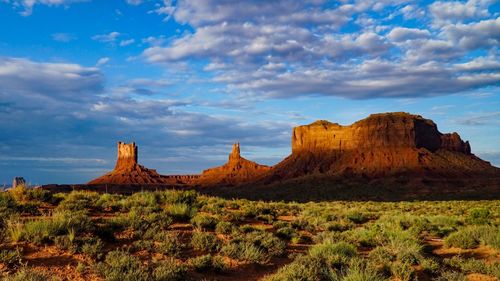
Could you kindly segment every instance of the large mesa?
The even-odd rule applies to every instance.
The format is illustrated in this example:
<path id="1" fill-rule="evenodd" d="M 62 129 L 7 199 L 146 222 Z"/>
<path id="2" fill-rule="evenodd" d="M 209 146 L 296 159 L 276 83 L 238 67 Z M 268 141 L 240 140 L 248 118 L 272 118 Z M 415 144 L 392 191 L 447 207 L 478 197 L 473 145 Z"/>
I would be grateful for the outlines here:
<path id="1" fill-rule="evenodd" d="M 360 175 L 366 177 L 378 177 L 399 174 L 447 176 L 456 175 L 462 176 L 477 175 L 483 175 L 489 173 L 498 173 L 498 169 L 473 155 L 469 143 L 463 141 L 457 133 L 443 134 L 438 131 L 437 126 L 433 121 L 420 116 L 402 112 L 373 114 L 366 118 L 347 126 L 322 120 L 307 125 L 294 128 L 291 141 L 292 149 L 292 154 L 274 167 L 269 178 L 271 180 L 295 177 L 312 174 Z"/>

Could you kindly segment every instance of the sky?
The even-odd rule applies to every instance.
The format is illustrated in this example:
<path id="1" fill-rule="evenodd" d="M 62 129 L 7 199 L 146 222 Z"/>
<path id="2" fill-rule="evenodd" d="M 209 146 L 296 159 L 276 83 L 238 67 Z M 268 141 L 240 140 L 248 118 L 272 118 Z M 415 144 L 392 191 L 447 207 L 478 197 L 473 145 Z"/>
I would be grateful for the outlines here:
<path id="1" fill-rule="evenodd" d="M 135 141 L 139 147 L 139 162 L 164 174 L 191 174 L 225 162 L 233 142 L 240 142 L 243 157 L 271 166 L 289 155 L 292 128 L 321 119 L 348 125 L 373 113 L 399 111 L 409 112 L 434 120 L 441 132 L 456 132 L 471 143 L 473 153 L 500 167 L 500 1 L 488 0 L 450 1 L 373 0 L 293 0 L 179 0 L 175 1 L 131 0 L 0 0 L 0 184 L 11 184 L 13 176 L 22 176 L 32 184 L 61 183 L 84 183 L 112 169 L 116 159 L 116 143 Z"/>

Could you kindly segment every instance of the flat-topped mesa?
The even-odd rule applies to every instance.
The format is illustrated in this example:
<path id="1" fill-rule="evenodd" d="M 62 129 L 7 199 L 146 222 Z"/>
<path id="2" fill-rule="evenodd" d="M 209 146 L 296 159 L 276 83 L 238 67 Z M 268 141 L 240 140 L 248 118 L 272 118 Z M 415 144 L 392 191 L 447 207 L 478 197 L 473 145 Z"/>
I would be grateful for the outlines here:
<path id="1" fill-rule="evenodd" d="M 342 153 L 343 151 L 356 150 L 399 149 L 403 148 L 414 149 L 425 148 L 432 152 L 442 149 L 470 154 L 470 146 L 468 142 L 463 142 L 458 134 L 441 134 L 438 130 L 436 124 L 431 120 L 425 119 L 418 115 L 414 115 L 402 112 L 395 113 L 373 114 L 366 118 L 356 122 L 348 126 L 344 126 L 323 120 L 317 121 L 309 125 L 301 126 L 294 128 L 292 139 L 292 153 L 295 154 L 305 151 L 314 153 L 327 151 L 335 153 Z"/>
<path id="2" fill-rule="evenodd" d="M 259 164 L 241 157 L 240 152 L 240 144 L 238 143 L 233 144 L 231 153 L 229 155 L 227 163 L 221 166 L 212 168 L 205 170 L 197 181 L 197 183 L 204 186 L 227 185 L 237 185 L 256 180 L 264 175 L 271 167 Z"/>
<path id="3" fill-rule="evenodd" d="M 436 125 L 433 121 L 420 116 L 402 112 L 373 114 L 366 118 L 347 126 L 340 125 L 323 120 L 316 121 L 309 125 L 294 127 L 292 137 L 292 154 L 284 160 L 273 167 L 271 171 L 264 180 L 268 182 L 314 174 L 350 175 L 355 174 L 370 178 L 380 178 L 388 175 L 409 174 L 416 176 L 429 175 L 443 178 L 450 177 L 456 177 L 483 176 L 487 174 L 498 174 L 498 169 L 473 155 L 469 143 L 463 141 L 457 133 L 443 134 L 439 132 Z"/>

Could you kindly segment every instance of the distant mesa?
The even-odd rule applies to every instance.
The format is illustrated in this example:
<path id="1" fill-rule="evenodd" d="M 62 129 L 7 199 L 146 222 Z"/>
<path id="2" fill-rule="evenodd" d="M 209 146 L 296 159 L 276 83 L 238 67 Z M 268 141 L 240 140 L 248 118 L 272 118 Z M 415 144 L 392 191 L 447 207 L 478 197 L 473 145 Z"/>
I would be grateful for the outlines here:
<path id="1" fill-rule="evenodd" d="M 240 152 L 240 143 L 235 143 L 229 156 L 228 162 L 221 166 L 204 170 L 197 183 L 203 186 L 228 185 L 237 185 L 257 180 L 263 177 L 271 168 L 271 167 L 259 164 L 241 157 Z"/>
<path id="2" fill-rule="evenodd" d="M 239 143 L 234 144 L 227 162 L 221 166 L 205 170 L 199 175 L 160 175 L 154 170 L 143 167 L 137 163 L 137 147 L 135 143 L 127 144 L 119 142 L 117 163 L 114 170 L 107 174 L 91 181 L 89 184 L 160 184 L 194 186 L 233 186 L 249 184 L 256 185 L 266 185 L 307 176 L 322 175 L 326 180 L 333 181 L 344 178 L 382 179 L 406 175 L 415 178 L 436 178 L 444 180 L 462 178 L 496 178 L 500 176 L 500 169 L 495 167 L 472 154 L 469 142 L 463 141 L 457 133 L 445 134 L 438 131 L 437 126 L 433 121 L 420 116 L 402 112 L 374 114 L 351 125 L 344 126 L 321 119 L 308 125 L 294 127 L 291 140 L 292 154 L 273 167 L 258 164 L 241 156 Z"/>

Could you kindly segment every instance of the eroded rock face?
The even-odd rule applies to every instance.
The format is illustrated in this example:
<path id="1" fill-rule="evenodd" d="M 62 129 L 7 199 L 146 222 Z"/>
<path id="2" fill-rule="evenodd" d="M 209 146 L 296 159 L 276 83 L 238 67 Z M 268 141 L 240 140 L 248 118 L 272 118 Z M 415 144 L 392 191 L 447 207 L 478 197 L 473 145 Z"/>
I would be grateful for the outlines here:
<path id="1" fill-rule="evenodd" d="M 240 152 L 240 143 L 235 143 L 232 148 L 232 150 L 228 158 L 228 162 L 221 166 L 205 170 L 196 182 L 196 183 L 204 186 L 223 185 L 237 185 L 257 180 L 266 174 L 270 170 L 270 166 L 261 165 L 241 157 Z"/>
<path id="2" fill-rule="evenodd" d="M 463 141 L 457 133 L 443 134 L 439 132 L 435 123 L 431 120 L 425 119 L 420 116 L 401 112 L 394 113 L 374 114 L 349 126 L 344 126 L 323 120 L 317 121 L 311 124 L 294 128 L 292 138 L 292 154 L 283 161 L 275 166 L 268 177 L 269 181 L 284 178 L 290 178 L 310 174 L 326 173 L 337 174 L 356 174 L 371 177 L 383 176 L 400 173 L 449 175 L 490 171 L 499 171 L 488 163 L 472 155 L 469 143 Z"/>
<path id="3" fill-rule="evenodd" d="M 138 164 L 138 148 L 135 143 L 126 144 L 122 142 L 118 142 L 117 159 L 114 170 L 104 175 L 89 182 L 88 184 L 159 184 L 170 183 L 167 179 L 156 172 L 156 170 L 146 168 L 143 166 Z"/>

